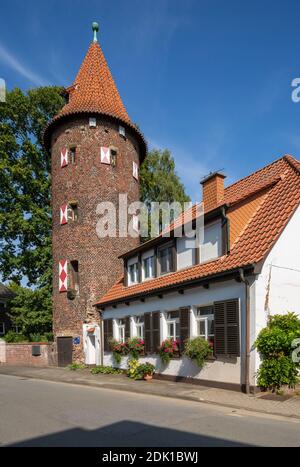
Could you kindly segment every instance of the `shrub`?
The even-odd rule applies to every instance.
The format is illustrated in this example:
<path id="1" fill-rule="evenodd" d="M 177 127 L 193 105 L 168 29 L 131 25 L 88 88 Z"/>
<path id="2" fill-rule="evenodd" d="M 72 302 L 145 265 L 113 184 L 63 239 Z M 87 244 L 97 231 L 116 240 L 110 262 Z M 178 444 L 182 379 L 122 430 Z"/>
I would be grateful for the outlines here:
<path id="1" fill-rule="evenodd" d="M 139 379 L 138 369 L 139 365 L 139 364 L 137 359 L 131 358 L 128 362 L 128 367 L 127 374 L 130 378 L 135 379 Z"/>
<path id="2" fill-rule="evenodd" d="M 23 334 L 19 334 L 11 330 L 7 332 L 7 333 L 4 337 L 5 341 L 8 343 L 15 343 L 28 342 L 28 339 Z"/>
<path id="3" fill-rule="evenodd" d="M 140 355 L 144 353 L 144 340 L 139 338 L 132 338 L 127 341 L 127 345 L 130 356 L 134 359 L 138 359 Z"/>
<path id="4" fill-rule="evenodd" d="M 164 340 L 160 346 L 159 353 L 160 357 L 162 361 L 166 364 L 168 364 L 171 358 L 174 358 L 175 356 L 179 356 L 180 352 L 179 343 L 179 341 L 172 338 Z"/>
<path id="5" fill-rule="evenodd" d="M 283 385 L 287 385 L 290 387 L 294 387 L 298 380 L 297 376 L 300 364 L 292 361 L 292 353 L 293 349 L 292 344 L 293 340 L 300 336 L 300 319 L 293 313 L 289 313 L 285 315 L 275 315 L 270 317 L 266 327 L 259 334 L 254 345 L 255 348 L 259 351 L 262 362 L 257 373 L 258 381 L 258 385 L 263 388 L 277 390 Z"/>
<path id="6" fill-rule="evenodd" d="M 199 336 L 185 342 L 184 353 L 187 357 L 196 362 L 199 367 L 203 367 L 205 360 L 208 356 L 212 354 L 212 349 L 210 344 L 207 340 Z"/>
<path id="7" fill-rule="evenodd" d="M 110 366 L 106 366 L 100 365 L 91 369 L 90 372 L 95 375 L 98 374 L 121 374 L 123 373 L 122 370 L 114 368 Z"/>
<path id="8" fill-rule="evenodd" d="M 278 390 L 281 386 L 286 385 L 292 387 L 296 385 L 298 380 L 297 376 L 298 372 L 297 367 L 292 360 L 290 356 L 286 356 L 282 356 L 267 358 L 263 360 L 257 373 L 258 379 L 258 385 L 263 388 L 277 389 Z"/>
<path id="9" fill-rule="evenodd" d="M 75 371 L 78 370 L 87 368 L 88 367 L 84 364 L 80 363 L 73 363 L 69 365 L 68 366 L 69 370 Z"/>

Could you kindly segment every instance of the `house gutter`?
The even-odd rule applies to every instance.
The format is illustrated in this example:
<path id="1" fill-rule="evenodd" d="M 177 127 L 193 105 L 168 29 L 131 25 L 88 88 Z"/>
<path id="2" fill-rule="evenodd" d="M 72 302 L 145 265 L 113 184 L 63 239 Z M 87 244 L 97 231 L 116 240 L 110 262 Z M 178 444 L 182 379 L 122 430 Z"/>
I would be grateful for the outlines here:
<path id="1" fill-rule="evenodd" d="M 246 394 L 250 394 L 250 286 L 249 282 L 245 276 L 244 271 L 241 267 L 239 270 L 239 280 L 245 284 L 245 292 L 246 314 L 245 332 L 246 338 L 246 346 L 244 358 L 244 362 L 243 363 L 245 372 L 244 381 L 242 385 L 245 389 Z"/>

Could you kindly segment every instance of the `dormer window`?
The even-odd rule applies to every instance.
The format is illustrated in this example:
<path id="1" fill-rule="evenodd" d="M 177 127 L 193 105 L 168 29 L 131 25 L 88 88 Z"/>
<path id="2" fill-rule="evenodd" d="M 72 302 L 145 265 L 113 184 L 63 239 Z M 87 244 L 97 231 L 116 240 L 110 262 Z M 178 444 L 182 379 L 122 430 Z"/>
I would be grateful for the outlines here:
<path id="1" fill-rule="evenodd" d="M 154 277 L 154 255 L 150 256 L 149 256 L 143 259 L 143 278 L 146 279 L 150 279 Z"/>
<path id="2" fill-rule="evenodd" d="M 160 274 L 165 274 L 173 271 L 174 266 L 173 261 L 173 247 L 174 246 L 171 245 L 160 248 L 158 251 L 158 255 L 160 270 Z"/>
<path id="3" fill-rule="evenodd" d="M 127 269 L 128 271 L 128 285 L 132 285 L 137 283 L 138 281 L 138 260 L 139 259 L 135 258 L 128 261 Z"/>
<path id="4" fill-rule="evenodd" d="M 200 261 L 201 263 L 205 262 L 210 261 L 219 257 L 222 253 L 222 230 L 220 221 L 216 221 L 204 226 L 204 241 L 202 245 L 200 245 Z"/>

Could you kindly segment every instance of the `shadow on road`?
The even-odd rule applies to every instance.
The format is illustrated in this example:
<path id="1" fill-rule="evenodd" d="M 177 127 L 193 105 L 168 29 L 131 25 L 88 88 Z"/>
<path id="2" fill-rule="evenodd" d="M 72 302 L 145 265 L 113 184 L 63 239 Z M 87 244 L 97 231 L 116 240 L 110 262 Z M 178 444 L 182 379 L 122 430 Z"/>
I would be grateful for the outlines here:
<path id="1" fill-rule="evenodd" d="M 178 446 L 185 447 L 208 447 L 212 446 L 227 447 L 250 446 L 239 442 L 192 433 L 169 428 L 163 428 L 141 423 L 124 420 L 95 430 L 87 430 L 80 428 L 76 428 L 15 443 L 8 445 L 15 447 L 174 447 Z"/>

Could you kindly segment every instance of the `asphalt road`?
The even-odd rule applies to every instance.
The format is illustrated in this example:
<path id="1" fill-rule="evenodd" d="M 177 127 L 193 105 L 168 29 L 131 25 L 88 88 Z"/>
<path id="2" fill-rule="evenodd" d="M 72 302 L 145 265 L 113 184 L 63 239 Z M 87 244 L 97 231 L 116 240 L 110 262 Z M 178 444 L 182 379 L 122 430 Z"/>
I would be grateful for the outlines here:
<path id="1" fill-rule="evenodd" d="M 110 390 L 77 386 L 69 384 L 49 382 L 4 375 L 0 375 L 0 446 L 95 446 L 99 447 L 128 446 L 159 447 L 194 446 L 300 446 L 300 421 L 287 419 L 283 417 L 267 416 L 204 404 Z"/>

